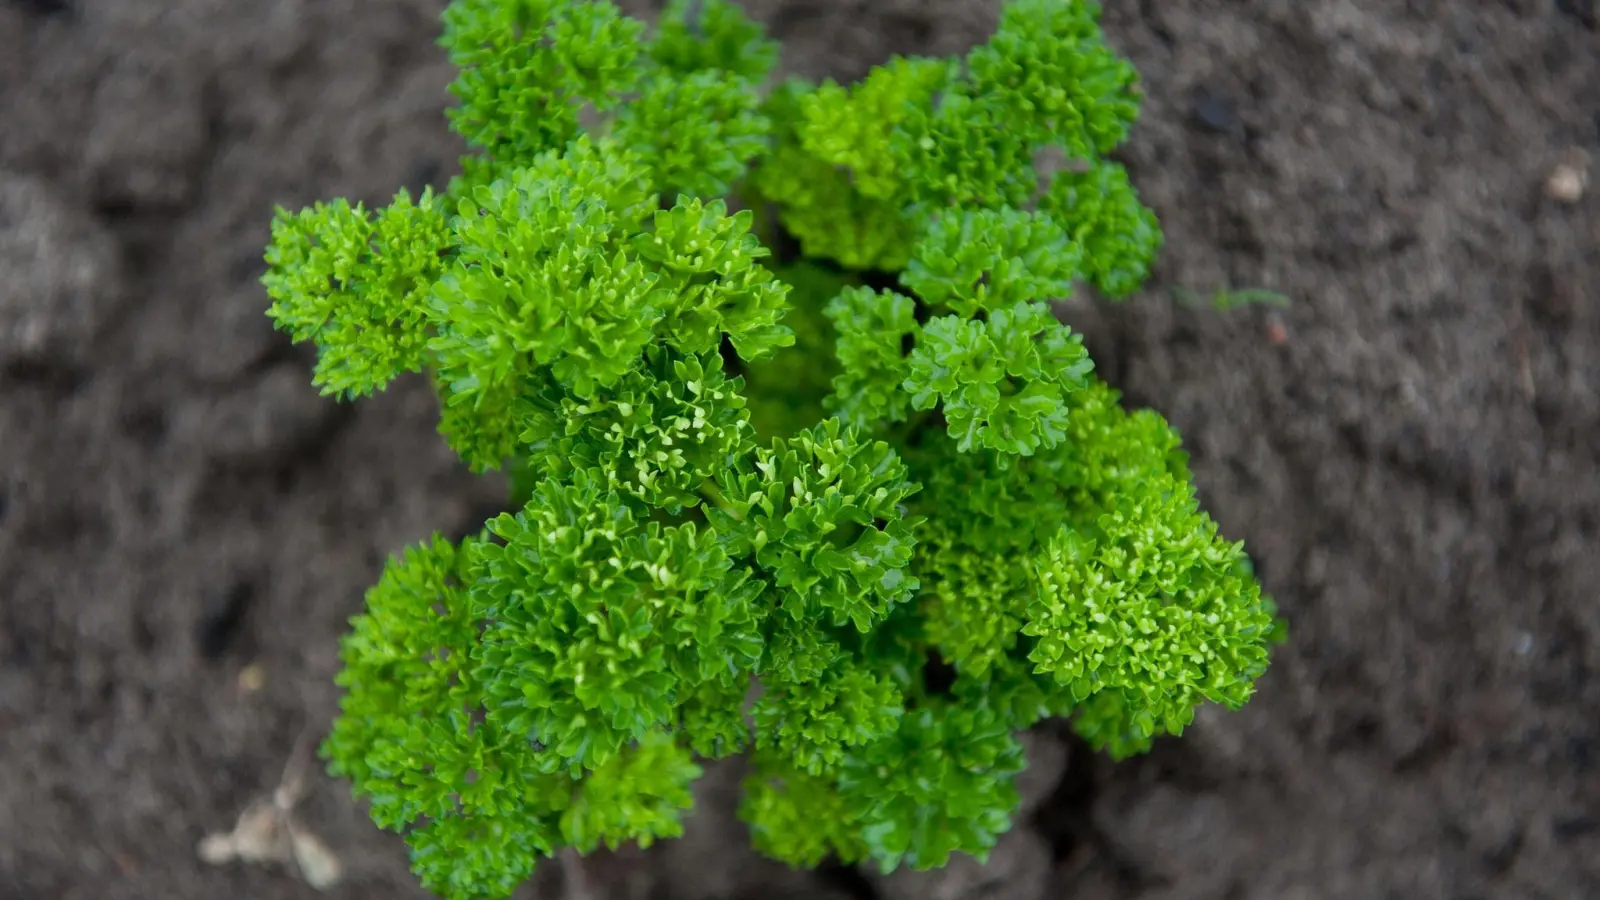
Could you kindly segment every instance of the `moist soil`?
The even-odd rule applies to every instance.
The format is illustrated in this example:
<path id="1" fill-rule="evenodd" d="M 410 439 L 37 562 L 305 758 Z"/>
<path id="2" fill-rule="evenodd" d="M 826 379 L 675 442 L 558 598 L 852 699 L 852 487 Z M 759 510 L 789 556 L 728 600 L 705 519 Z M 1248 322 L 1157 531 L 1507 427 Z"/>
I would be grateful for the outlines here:
<path id="1" fill-rule="evenodd" d="M 876 879 L 848 869 L 801 875 L 753 858 L 731 814 L 737 766 L 715 769 L 684 841 L 592 857 L 579 880 L 552 863 L 521 896 L 559 896 L 582 880 L 590 897 L 1243 898 L 1600 898 L 1600 185 L 1570 203 L 1550 197 L 1545 179 L 1562 161 L 1600 160 L 1600 42 L 1593 0 L 1151 0 L 1107 3 L 1106 31 L 1146 79 L 1146 111 L 1122 157 L 1164 224 L 1168 243 L 1149 287 L 1125 304 L 1066 303 L 1105 375 L 1135 403 L 1157 407 L 1184 432 L 1204 500 L 1230 536 L 1245 541 L 1293 628 L 1253 701 L 1237 714 L 1207 710 L 1183 738 L 1115 766 L 1052 727 L 1035 734 L 1031 812 L 990 861 L 929 876 Z M 270 328 L 258 279 L 271 209 L 340 196 L 381 204 L 399 187 L 444 182 L 460 149 L 441 117 L 452 72 L 434 43 L 441 0 L 0 0 L 0 897 L 15 900 L 320 896 L 285 866 L 200 863 L 195 845 L 275 786 L 295 747 L 323 733 L 336 709 L 336 642 L 387 554 L 436 530 L 463 532 L 496 509 L 504 486 L 467 476 L 434 433 L 434 401 L 415 380 L 354 406 L 321 399 L 309 385 L 309 357 Z M 849 80 L 894 53 L 960 53 L 994 28 L 994 0 L 763 0 L 746 4 L 783 42 L 790 71 Z M 298 814 L 344 864 L 333 898 L 419 898 L 398 839 L 372 827 L 343 784 L 315 775 Z M 1293 303 L 1213 311 L 1205 300 L 1217 288 L 1268 288 Z"/>

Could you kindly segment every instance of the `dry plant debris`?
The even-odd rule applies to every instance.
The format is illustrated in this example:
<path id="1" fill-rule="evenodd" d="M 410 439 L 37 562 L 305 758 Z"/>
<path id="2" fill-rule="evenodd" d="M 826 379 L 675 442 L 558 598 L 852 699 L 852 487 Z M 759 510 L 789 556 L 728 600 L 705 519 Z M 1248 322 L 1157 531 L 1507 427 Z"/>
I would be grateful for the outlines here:
<path id="1" fill-rule="evenodd" d="M 222 865 L 236 861 L 255 864 L 274 863 L 293 866 L 306 883 L 319 890 L 329 889 L 338 883 L 343 873 L 342 863 L 320 838 L 296 821 L 293 812 L 306 791 L 307 746 L 303 737 L 296 744 L 279 784 L 270 797 L 257 799 L 244 809 L 230 832 L 208 834 L 198 845 L 197 852 L 201 860 L 212 865 Z"/>

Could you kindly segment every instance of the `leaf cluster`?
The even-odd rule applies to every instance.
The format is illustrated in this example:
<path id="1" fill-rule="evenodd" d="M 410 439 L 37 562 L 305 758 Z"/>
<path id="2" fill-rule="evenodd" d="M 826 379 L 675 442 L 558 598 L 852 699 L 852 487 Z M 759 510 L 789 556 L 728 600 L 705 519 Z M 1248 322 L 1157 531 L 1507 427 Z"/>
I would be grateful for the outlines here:
<path id="1" fill-rule="evenodd" d="M 471 148 L 450 188 L 372 210 L 341 200 L 276 215 L 265 280 L 276 325 L 319 350 L 314 382 L 333 396 L 367 396 L 409 373 L 425 374 L 439 397 L 441 434 L 472 469 L 508 469 L 517 487 L 513 508 L 459 541 L 435 537 L 391 558 L 342 644 L 344 701 L 323 752 L 385 827 L 403 833 L 423 884 L 448 898 L 505 897 L 553 852 L 675 837 L 702 759 L 750 753 L 743 813 L 759 850 L 797 866 L 837 859 L 928 869 L 961 852 L 983 857 L 1012 824 L 1023 757 L 1018 732 L 1063 715 L 1093 744 L 1121 757 L 1185 728 L 1202 702 L 1237 707 L 1248 699 L 1282 627 L 1242 553 L 1199 508 L 1177 433 L 1154 411 L 1128 411 L 1050 304 L 1084 283 L 1117 298 L 1138 288 L 1160 243 L 1159 225 L 1107 154 L 1126 136 L 1139 106 L 1134 70 L 1104 45 L 1093 3 L 1011 0 L 992 39 L 958 59 L 895 58 L 855 85 L 770 80 L 777 46 L 727 0 L 676 0 L 652 30 L 605 1 L 454 0 L 440 41 L 459 70 L 449 121 Z M 1053 151 L 1075 162 L 1052 175 L 1038 160 Z M 797 244 L 805 259 L 775 258 L 783 238 Z"/>
<path id="2" fill-rule="evenodd" d="M 1162 240 L 1154 214 L 1141 204 L 1122 166 L 1106 157 L 1125 138 L 1137 116 L 1140 94 L 1136 70 L 1105 45 L 1098 23 L 1099 5 L 1085 0 L 1009 0 L 992 37 L 960 58 L 896 57 L 853 86 L 791 79 L 764 104 L 775 124 L 773 149 L 757 164 L 750 188 L 779 208 L 783 227 L 800 241 L 807 256 L 834 260 L 846 268 L 897 271 L 906 267 L 930 216 L 953 207 L 1047 212 L 1085 253 L 1081 272 L 1073 259 L 1058 263 L 1113 298 L 1124 298 L 1143 280 Z M 1057 173 L 1039 163 L 1052 156 L 1070 163 Z M 1035 277 L 1048 280 L 1057 273 L 1041 268 Z"/>

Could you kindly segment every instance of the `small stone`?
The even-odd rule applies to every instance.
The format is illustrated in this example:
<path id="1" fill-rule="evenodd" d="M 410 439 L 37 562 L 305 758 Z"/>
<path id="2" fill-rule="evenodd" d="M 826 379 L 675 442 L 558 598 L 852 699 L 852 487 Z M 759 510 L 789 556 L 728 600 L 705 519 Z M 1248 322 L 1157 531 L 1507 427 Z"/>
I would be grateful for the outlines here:
<path id="1" fill-rule="evenodd" d="M 265 683 L 265 675 L 263 667 L 258 663 L 251 663 L 243 668 L 238 675 L 237 681 L 240 692 L 244 694 L 252 694 L 261 690 Z"/>
<path id="2" fill-rule="evenodd" d="M 1590 161 L 1587 153 L 1580 149 L 1574 148 L 1568 152 L 1561 162 L 1552 170 L 1545 182 L 1545 190 L 1548 197 L 1561 203 L 1572 204 L 1581 200 L 1587 189 L 1589 177 L 1588 170 Z"/>

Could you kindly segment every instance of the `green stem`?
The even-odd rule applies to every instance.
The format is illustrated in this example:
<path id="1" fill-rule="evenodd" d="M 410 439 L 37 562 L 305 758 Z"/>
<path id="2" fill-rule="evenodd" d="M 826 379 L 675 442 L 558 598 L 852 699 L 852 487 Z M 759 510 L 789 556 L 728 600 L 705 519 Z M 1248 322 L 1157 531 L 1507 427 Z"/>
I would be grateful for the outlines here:
<path id="1" fill-rule="evenodd" d="M 699 491 L 704 499 L 737 521 L 743 521 L 744 515 L 732 506 L 720 489 L 714 482 L 707 480 L 701 484 Z"/>

